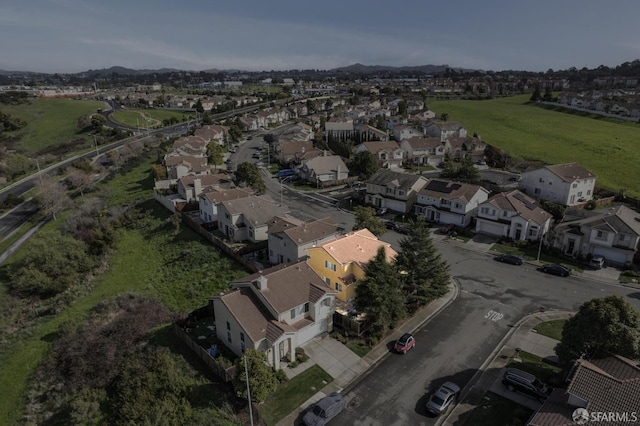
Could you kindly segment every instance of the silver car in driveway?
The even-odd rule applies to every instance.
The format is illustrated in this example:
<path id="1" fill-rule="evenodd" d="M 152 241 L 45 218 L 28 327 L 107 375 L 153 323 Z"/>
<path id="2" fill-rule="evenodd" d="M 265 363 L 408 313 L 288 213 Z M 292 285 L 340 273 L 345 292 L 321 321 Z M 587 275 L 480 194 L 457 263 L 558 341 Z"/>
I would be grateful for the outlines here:
<path id="1" fill-rule="evenodd" d="M 438 388 L 430 397 L 426 405 L 427 411 L 435 415 L 439 415 L 446 411 L 451 406 L 454 404 L 459 394 L 460 390 L 459 386 L 452 382 L 446 382 Z"/>

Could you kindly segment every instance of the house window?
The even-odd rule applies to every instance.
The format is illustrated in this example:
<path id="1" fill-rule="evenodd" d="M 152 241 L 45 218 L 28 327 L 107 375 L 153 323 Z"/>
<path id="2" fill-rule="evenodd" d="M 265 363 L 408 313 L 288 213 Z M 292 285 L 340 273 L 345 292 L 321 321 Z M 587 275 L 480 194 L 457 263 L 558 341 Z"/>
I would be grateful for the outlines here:
<path id="1" fill-rule="evenodd" d="M 387 187 L 386 189 L 386 193 L 389 194 L 393 194 L 395 192 L 393 188 L 391 188 Z"/>
<path id="2" fill-rule="evenodd" d="M 243 351 L 244 353 L 246 349 L 245 342 L 245 337 L 244 333 L 241 332 L 240 334 L 240 338 L 241 344 L 240 344 L 242 353 Z"/>
<path id="3" fill-rule="evenodd" d="M 577 183 L 573 183 L 572 188 L 575 188 L 573 189 L 577 188 L 578 184 L 577 186 Z"/>
<path id="4" fill-rule="evenodd" d="M 503 217 L 507 217 L 509 213 L 508 211 L 503 211 L 502 214 Z"/>
<path id="5" fill-rule="evenodd" d="M 405 191 L 403 190 L 398 190 L 398 194 L 399 196 L 403 196 L 405 195 Z"/>
<path id="6" fill-rule="evenodd" d="M 534 194 L 540 194 L 541 192 L 540 188 L 535 188 L 534 190 Z"/>
<path id="7" fill-rule="evenodd" d="M 545 183 L 544 182 L 543 178 L 539 178 L 539 182 L 541 183 Z"/>
<path id="8" fill-rule="evenodd" d="M 607 238 L 607 233 L 603 231 L 597 231 L 596 239 L 602 240 L 606 240 Z"/>
<path id="9" fill-rule="evenodd" d="M 290 313 L 291 319 L 294 319 L 296 315 L 295 314 L 295 309 L 291 309 Z"/>
<path id="10" fill-rule="evenodd" d="M 580 192 L 578 192 L 577 196 L 580 197 L 582 197 L 582 193 L 583 194 L 580 190 Z"/>
<path id="11" fill-rule="evenodd" d="M 458 209 L 459 207 L 460 209 L 460 204 L 456 202 L 454 205 L 454 208 Z"/>
<path id="12" fill-rule="evenodd" d="M 340 292 L 342 292 L 342 285 L 336 282 L 335 285 L 335 289 Z"/>
<path id="13" fill-rule="evenodd" d="M 587 190 L 587 196 L 591 195 L 591 190 Z"/>
<path id="14" fill-rule="evenodd" d="M 330 269 L 330 270 L 335 272 L 337 269 L 336 263 L 335 265 L 334 263 L 327 261 L 325 261 L 325 268 Z"/>
<path id="15" fill-rule="evenodd" d="M 619 237 L 619 241 L 621 242 L 625 241 L 625 236 L 624 234 L 620 234 Z"/>
<path id="16" fill-rule="evenodd" d="M 330 298 L 324 298 L 322 301 L 322 305 L 327 307 L 330 306 Z"/>
<path id="17" fill-rule="evenodd" d="M 330 278 L 327 277 L 323 278 L 325 279 L 325 283 L 330 287 L 331 283 Z"/>
<path id="18" fill-rule="evenodd" d="M 232 340 L 230 326 L 230 324 L 227 320 L 226 324 L 227 330 L 227 339 L 229 343 L 232 343 Z"/>
<path id="19" fill-rule="evenodd" d="M 230 219 L 230 215 L 227 213 L 225 213 L 225 217 L 226 219 Z"/>
<path id="20" fill-rule="evenodd" d="M 309 302 L 308 302 L 304 304 L 304 311 L 305 313 L 309 312 Z"/>

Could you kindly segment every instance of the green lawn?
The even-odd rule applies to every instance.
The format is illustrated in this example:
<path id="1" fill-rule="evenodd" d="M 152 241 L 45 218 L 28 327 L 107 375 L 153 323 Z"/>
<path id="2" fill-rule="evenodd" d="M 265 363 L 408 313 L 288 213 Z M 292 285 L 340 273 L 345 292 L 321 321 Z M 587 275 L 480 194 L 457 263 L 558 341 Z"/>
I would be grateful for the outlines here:
<path id="1" fill-rule="evenodd" d="M 32 99 L 29 104 L 17 105 L 2 105 L 2 112 L 24 119 L 29 125 L 18 131 L 9 133 L 8 135 L 19 137 L 18 148 L 24 151 L 26 156 L 31 156 L 42 149 L 78 139 L 85 139 L 89 148 L 92 142 L 86 134 L 78 134 L 78 118 L 94 113 L 100 108 L 104 108 L 104 103 L 99 101 L 60 99 L 43 99 Z"/>
<path id="2" fill-rule="evenodd" d="M 372 348 L 363 341 L 359 340 L 351 340 L 347 342 L 346 346 L 352 351 L 360 357 L 364 357 L 366 354 L 370 352 Z"/>
<path id="3" fill-rule="evenodd" d="M 528 103 L 529 95 L 483 101 L 456 100 L 448 101 L 428 101 L 428 107 L 439 115 L 448 112 L 450 121 L 459 121 L 472 136 L 475 131 L 486 142 L 511 153 L 514 158 L 536 159 L 551 164 L 571 162 L 578 162 L 597 175 L 597 185 L 615 191 L 625 188 L 630 196 L 640 197 L 640 182 L 637 178 L 637 165 L 640 161 L 640 152 L 637 148 L 637 142 L 640 138 L 640 125 L 636 123 L 596 119 L 547 109 Z"/>
<path id="4" fill-rule="evenodd" d="M 558 320 L 553 320 L 544 322 L 535 327 L 535 330 L 538 334 L 546 336 L 554 339 L 560 341 L 562 337 L 562 331 L 563 327 L 567 320 L 565 319 Z"/>
<path id="5" fill-rule="evenodd" d="M 474 408 L 464 422 L 465 425 L 476 426 L 523 426 L 533 413 L 533 411 L 524 406 L 502 397 L 491 392 L 487 392 L 483 399 L 482 404 Z"/>
<path id="6" fill-rule="evenodd" d="M 496 243 L 492 245 L 491 249 L 501 253 L 516 254 L 527 260 L 537 260 L 538 248 L 535 244 L 530 244 L 522 248 L 507 244 Z M 570 263 L 564 258 L 560 258 L 546 252 L 543 248 L 540 253 L 540 257 L 539 259 L 541 263 L 554 263 L 561 264 L 566 267 L 575 271 L 579 272 L 583 271 L 583 265 L 576 263 Z"/>
<path id="7" fill-rule="evenodd" d="M 281 384 L 277 390 L 267 398 L 264 404 L 260 405 L 259 410 L 261 416 L 268 425 L 274 425 L 302 404 L 308 399 L 323 388 L 325 384 L 332 381 L 332 377 L 317 365 L 314 365 L 285 383 Z"/>

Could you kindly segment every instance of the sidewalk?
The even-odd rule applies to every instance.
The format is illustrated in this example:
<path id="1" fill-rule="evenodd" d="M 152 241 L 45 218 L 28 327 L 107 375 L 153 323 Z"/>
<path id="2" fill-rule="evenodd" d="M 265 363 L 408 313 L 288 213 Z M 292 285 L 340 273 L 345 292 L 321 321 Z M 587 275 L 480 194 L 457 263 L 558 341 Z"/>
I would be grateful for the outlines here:
<path id="1" fill-rule="evenodd" d="M 533 330 L 535 326 L 543 322 L 559 319 L 566 319 L 572 316 L 574 312 L 564 311 L 550 311 L 531 314 L 521 319 L 509 332 L 492 353 L 463 390 L 459 402 L 454 408 L 449 415 L 439 420 L 437 424 L 449 426 L 463 424 L 473 409 L 480 405 L 486 392 L 490 390 L 502 396 L 506 397 L 530 408 L 536 410 L 540 407 L 540 403 L 521 394 L 507 391 L 501 381 L 502 370 L 517 353 L 516 349 L 531 353 L 540 357 L 552 360 L 556 359 L 554 348 L 558 341 L 538 334 Z"/>
<path id="2" fill-rule="evenodd" d="M 305 350 L 312 360 L 330 374 L 335 379 L 306 401 L 299 407 L 279 422 L 277 426 L 292 426 L 303 410 L 332 392 L 340 392 L 344 393 L 351 388 L 360 380 L 365 377 L 368 372 L 389 353 L 389 345 L 406 332 L 412 333 L 445 308 L 458 296 L 459 289 L 456 283 L 451 279 L 448 293 L 441 298 L 436 300 L 421 308 L 411 317 L 397 327 L 361 359 L 342 344 L 327 336 L 314 340 L 305 346 Z"/>

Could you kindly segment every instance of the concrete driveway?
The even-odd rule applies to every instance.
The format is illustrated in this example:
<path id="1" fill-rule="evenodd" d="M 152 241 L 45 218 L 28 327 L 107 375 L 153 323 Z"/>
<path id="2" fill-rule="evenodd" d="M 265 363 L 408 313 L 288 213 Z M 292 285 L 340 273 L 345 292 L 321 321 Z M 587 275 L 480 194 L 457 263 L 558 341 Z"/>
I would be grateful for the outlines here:
<path id="1" fill-rule="evenodd" d="M 305 353 L 334 379 L 334 384 L 340 388 L 342 388 L 356 377 L 365 371 L 370 365 L 343 344 L 327 335 L 325 335 L 314 339 L 303 346 Z"/>

